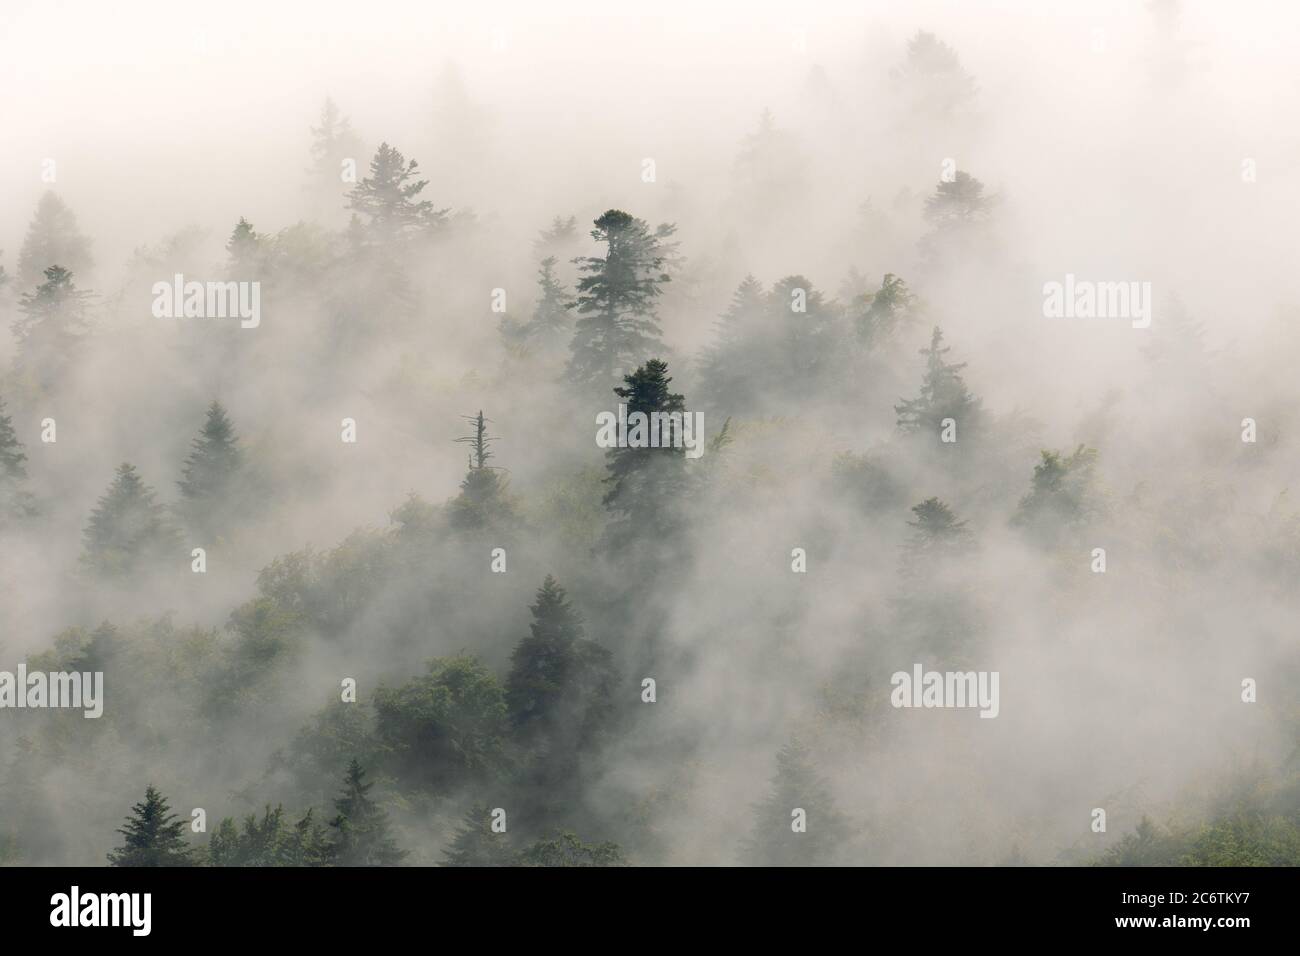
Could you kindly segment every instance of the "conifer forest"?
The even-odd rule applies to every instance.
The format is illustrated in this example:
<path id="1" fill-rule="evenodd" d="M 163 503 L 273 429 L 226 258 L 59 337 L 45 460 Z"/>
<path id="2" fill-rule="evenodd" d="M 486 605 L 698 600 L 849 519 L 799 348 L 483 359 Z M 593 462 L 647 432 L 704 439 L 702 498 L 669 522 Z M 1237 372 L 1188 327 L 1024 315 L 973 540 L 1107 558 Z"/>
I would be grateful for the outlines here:
<path id="1" fill-rule="evenodd" d="M 0 10 L 0 866 L 20 867 L 1293 866 L 1300 864 L 1300 148 L 1296 8 L 1187 2 L 687 4 L 287 4 L 13 3 Z"/>

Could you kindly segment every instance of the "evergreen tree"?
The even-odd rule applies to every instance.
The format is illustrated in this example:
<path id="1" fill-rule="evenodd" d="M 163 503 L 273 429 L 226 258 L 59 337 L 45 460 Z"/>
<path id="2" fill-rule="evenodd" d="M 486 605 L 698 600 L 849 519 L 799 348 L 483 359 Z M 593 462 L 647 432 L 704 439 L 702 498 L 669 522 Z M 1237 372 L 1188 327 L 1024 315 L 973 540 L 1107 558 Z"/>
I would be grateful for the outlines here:
<path id="1" fill-rule="evenodd" d="M 349 118 L 343 115 L 333 100 L 327 97 L 321 111 L 320 125 L 311 127 L 311 142 L 310 151 L 312 162 L 308 174 L 312 191 L 322 204 L 335 202 L 344 195 L 343 162 L 349 159 L 356 161 L 360 158 L 362 146 L 360 138 L 353 129 Z"/>
<path id="2" fill-rule="evenodd" d="M 538 277 L 539 295 L 530 320 L 524 328 L 527 338 L 549 344 L 571 330 L 568 296 L 563 286 L 555 277 L 556 258 L 548 257 L 541 261 Z"/>
<path id="3" fill-rule="evenodd" d="M 550 838 L 540 840 L 523 850 L 516 859 L 519 865 L 529 867 L 601 867 L 626 865 L 621 850 L 616 843 L 606 842 L 594 844 L 583 843 L 573 832 L 565 831 L 556 834 Z"/>
<path id="4" fill-rule="evenodd" d="M 989 236 L 988 228 L 997 197 L 984 195 L 984 185 L 965 171 L 957 170 L 952 181 L 940 181 L 933 196 L 926 198 L 923 216 L 931 227 L 931 232 L 921 240 L 920 246 L 927 263 L 933 265 L 946 255 L 966 255 L 987 248 Z"/>
<path id="5" fill-rule="evenodd" d="M 35 373 L 45 387 L 52 385 L 75 352 L 86 332 L 86 301 L 91 293 L 76 288 L 72 272 L 56 265 L 45 270 L 46 281 L 39 286 L 35 293 L 24 293 L 19 304 L 20 317 L 14 323 L 13 330 L 18 342 L 18 367 Z"/>
<path id="6" fill-rule="evenodd" d="M 941 438 L 944 419 L 952 418 L 959 430 L 957 444 L 979 430 L 982 417 L 981 402 L 970 394 L 960 373 L 967 363 L 948 363 L 943 358 L 951 349 L 942 345 L 943 337 L 941 330 L 936 326 L 933 331 L 930 346 L 919 353 L 926 357 L 926 369 L 919 396 L 895 406 L 898 427 L 905 433 L 932 436 L 936 443 Z"/>
<path id="7" fill-rule="evenodd" d="M 338 816 L 329 824 L 336 830 L 332 851 L 333 863 L 342 866 L 396 866 L 408 855 L 408 851 L 400 849 L 389 833 L 388 813 L 367 795 L 375 784 L 363 782 L 365 774 L 355 757 L 349 765 L 342 794 L 334 801 Z"/>
<path id="8" fill-rule="evenodd" d="M 4 414 L 4 401 L 0 398 L 0 526 L 8 519 L 29 516 L 35 511 L 32 497 L 23 486 L 27 478 L 26 463 L 27 457 L 12 425 L 12 417 Z"/>
<path id="9" fill-rule="evenodd" d="M 760 372 L 762 363 L 757 348 L 762 331 L 761 327 L 766 305 L 766 296 L 760 282 L 752 275 L 747 275 L 733 293 L 729 307 L 714 325 L 714 341 L 704 350 L 700 364 L 701 395 L 708 406 L 736 413 L 751 410 L 762 379 Z"/>
<path id="10" fill-rule="evenodd" d="M 89 239 L 79 231 L 75 215 L 53 191 L 47 191 L 40 200 L 20 251 L 18 262 L 18 279 L 23 289 L 39 285 L 42 274 L 47 276 L 50 268 L 60 266 L 72 273 L 87 273 L 93 265 Z"/>
<path id="11" fill-rule="evenodd" d="M 573 383 L 602 385 L 616 380 L 617 375 L 645 360 L 654 351 L 662 347 L 654 302 L 670 278 L 665 268 L 671 249 L 665 244 L 676 228 L 665 224 L 652 232 L 645 222 L 619 210 L 609 210 L 595 221 L 591 237 L 606 247 L 605 256 L 577 259 L 582 277 L 579 281 L 576 308 L 579 316 L 575 325 L 567 374 Z"/>
<path id="12" fill-rule="evenodd" d="M 233 867 L 296 867 L 325 865 L 329 849 L 323 828 L 314 822 L 312 810 L 290 828 L 285 821 L 282 806 L 272 809 L 268 804 L 260 821 L 252 814 L 244 818 L 242 831 L 231 817 L 223 819 L 209 840 L 207 851 L 209 865 Z"/>
<path id="13" fill-rule="evenodd" d="M 194 861 L 191 849 L 184 840 L 185 821 L 171 812 L 166 800 L 152 784 L 147 787 L 144 801 L 134 806 L 123 827 L 116 831 L 124 837 L 124 845 L 108 854 L 109 864 L 120 867 L 168 867 L 193 865 Z"/>
<path id="14" fill-rule="evenodd" d="M 892 71 L 892 78 L 905 94 L 905 110 L 932 120 L 950 120 L 971 106 L 977 91 L 976 82 L 962 67 L 956 52 L 933 34 L 925 31 L 918 31 L 908 43 L 905 60 L 901 66 Z"/>
<path id="15" fill-rule="evenodd" d="M 1081 444 L 1068 456 L 1059 452 L 1042 450 L 1040 463 L 1035 466 L 1030 491 L 1020 502 L 1012 523 L 1025 529 L 1046 543 L 1054 541 L 1065 528 L 1087 521 L 1096 508 L 1091 487 L 1097 452 Z"/>
<path id="16" fill-rule="evenodd" d="M 861 342 L 868 348 L 874 348 L 893 338 L 900 330 L 904 329 L 912 317 L 916 299 L 902 279 L 890 273 L 884 276 L 880 290 L 859 298 L 862 307 L 856 318 L 856 331 Z"/>
<path id="17" fill-rule="evenodd" d="M 931 497 L 910 509 L 916 517 L 907 523 L 915 530 L 908 547 L 915 552 L 930 553 L 965 540 L 969 532 L 965 521 L 959 521 L 949 505 L 936 497 Z"/>
<path id="18" fill-rule="evenodd" d="M 228 273 L 232 276 L 244 281 L 250 281 L 261 274 L 264 258 L 264 237 L 258 234 L 245 218 L 241 217 L 226 244 Z"/>
<path id="19" fill-rule="evenodd" d="M 193 450 L 183 465 L 183 479 L 178 483 L 183 502 L 183 511 L 190 522 L 210 529 L 219 526 L 230 514 L 243 463 L 243 455 L 224 407 L 215 400 L 209 406 L 205 422 L 199 436 L 191 442 Z"/>
<path id="20" fill-rule="evenodd" d="M 400 151 L 384 142 L 379 147 L 369 166 L 370 174 L 355 185 L 350 194 L 348 207 L 366 217 L 369 230 L 382 244 L 435 229 L 445 222 L 447 209 L 436 210 L 432 201 L 418 198 L 429 182 L 418 178 L 418 162 L 413 159 L 407 162 Z"/>
<path id="21" fill-rule="evenodd" d="M 602 502 L 615 516 L 610 528 L 611 542 L 617 544 L 630 535 L 670 536 L 680 527 L 684 492 L 687 484 L 684 449 L 671 447 L 671 426 L 662 429 L 659 447 L 613 447 L 606 451 L 607 484 L 611 485 Z M 644 413 L 647 423 L 655 413 L 685 413 L 684 396 L 669 391 L 670 378 L 666 363 L 653 358 L 623 379 L 627 386 L 614 389 L 615 394 L 626 402 L 629 427 L 633 413 Z M 619 444 L 625 444 L 626 435 L 622 435 Z"/>
<path id="22" fill-rule="evenodd" d="M 521 640 L 512 653 L 512 666 L 506 682 L 506 699 L 512 723 L 525 740 L 544 733 L 553 746 L 577 747 L 590 743 L 608 723 L 615 677 L 610 653 L 598 644 L 585 639 L 582 619 L 554 578 L 548 574 L 531 609 L 530 636 Z"/>
<path id="23" fill-rule="evenodd" d="M 441 865 L 448 867 L 499 867 L 512 865 L 514 858 L 506 833 L 493 833 L 491 810 L 485 805 L 474 805 L 466 812 L 462 824 L 444 852 L 444 860 Z"/>
<path id="24" fill-rule="evenodd" d="M 777 767 L 769 794 L 757 807 L 754 828 L 742 851 L 746 864 L 760 866 L 812 866 L 833 864 L 850 830 L 847 821 L 837 808 L 827 784 L 814 770 L 810 750 L 796 738 L 781 749 L 776 758 Z M 805 830 L 797 832 L 794 810 L 803 810 Z"/>
<path id="25" fill-rule="evenodd" d="M 567 217 L 555 216 L 550 227 L 540 232 L 538 238 L 534 242 L 534 251 L 538 258 L 542 259 L 562 254 L 575 246 L 579 239 L 576 216 Z"/>
<path id="26" fill-rule="evenodd" d="M 179 557 L 179 535 L 166 519 L 164 510 L 155 500 L 154 492 L 140 478 L 133 465 L 124 462 L 117 470 L 113 481 L 105 495 L 100 498 L 84 532 L 85 550 L 82 560 L 94 570 L 107 576 L 123 576 L 141 568 L 148 563 Z"/>
<path id="27" fill-rule="evenodd" d="M 496 440 L 487 433 L 486 425 L 490 423 L 480 410 L 476 416 L 463 416 L 475 427 L 472 435 L 454 439 L 458 443 L 465 443 L 471 446 L 467 475 L 460 485 L 461 493 L 451 504 L 449 518 L 450 527 L 462 531 L 481 531 L 490 530 L 500 533 L 511 533 L 518 519 L 507 493 L 508 483 L 499 469 L 487 463 L 493 456 L 489 445 Z"/>

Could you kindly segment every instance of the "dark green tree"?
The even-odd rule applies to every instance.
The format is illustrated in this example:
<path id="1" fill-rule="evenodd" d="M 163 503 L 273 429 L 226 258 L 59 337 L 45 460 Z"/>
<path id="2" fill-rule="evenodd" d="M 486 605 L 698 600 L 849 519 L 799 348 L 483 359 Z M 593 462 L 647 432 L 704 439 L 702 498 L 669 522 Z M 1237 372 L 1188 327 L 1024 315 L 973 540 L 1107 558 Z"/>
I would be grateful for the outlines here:
<path id="1" fill-rule="evenodd" d="M 571 831 L 557 832 L 553 837 L 539 840 L 522 851 L 517 858 L 518 865 L 529 867 L 601 867 L 626 865 L 621 850 L 616 843 L 605 842 L 593 844 L 584 843 Z"/>
<path id="2" fill-rule="evenodd" d="M 18 281 L 23 288 L 30 288 L 39 284 L 50 268 L 60 266 L 71 273 L 87 273 L 93 265 L 89 239 L 79 231 L 75 215 L 53 191 L 47 191 L 42 196 L 21 248 L 18 261 Z"/>
<path id="3" fill-rule="evenodd" d="M 606 247 L 605 256 L 576 259 L 583 277 L 578 282 L 576 309 L 579 316 L 575 324 L 567 375 L 574 383 L 603 385 L 615 381 L 618 374 L 636 366 L 662 347 L 654 303 L 670 278 L 665 266 L 672 252 L 666 242 L 676 229 L 665 224 L 652 231 L 646 223 L 621 210 L 609 210 L 595 221 L 591 237 Z"/>
<path id="4" fill-rule="evenodd" d="M 493 833 L 491 810 L 485 805 L 474 805 L 466 813 L 462 823 L 449 845 L 444 851 L 444 860 L 440 865 L 450 867 L 499 867 L 512 865 L 515 859 L 506 833 Z"/>
<path id="5" fill-rule="evenodd" d="M 680 528 L 683 519 L 682 506 L 688 479 L 683 448 L 670 447 L 671 426 L 661 428 L 660 447 L 613 447 L 606 451 L 606 483 L 610 486 L 602 502 L 615 515 L 609 529 L 611 544 L 618 545 L 630 536 L 648 535 L 660 537 L 670 536 Z M 623 379 L 627 386 L 614 388 L 615 394 L 626 402 L 630 433 L 631 416 L 638 412 L 645 415 L 681 413 L 686 411 L 683 395 L 669 391 L 671 380 L 666 363 L 652 359 Z M 626 442 L 626 434 L 619 439 Z"/>
<path id="6" fill-rule="evenodd" d="M 571 331 L 569 296 L 555 275 L 556 258 L 547 256 L 540 264 L 538 275 L 539 295 L 530 320 L 524 327 L 526 338 L 548 345 Z"/>
<path id="7" fill-rule="evenodd" d="M 312 809 L 299 821 L 291 826 L 285 820 L 282 806 L 272 809 L 268 804 L 260 821 L 253 813 L 245 818 L 241 829 L 232 818 L 224 818 L 209 840 L 207 851 L 209 865 L 239 867 L 293 867 L 322 866 L 327 862 L 330 850 L 323 827 L 314 822 Z"/>
<path id="8" fill-rule="evenodd" d="M 553 577 L 548 575 L 537 593 L 529 636 L 520 641 L 512 653 L 512 666 L 506 682 L 506 699 L 512 723 L 525 741 L 543 733 L 554 746 L 576 747 L 590 744 L 608 724 L 615 675 L 609 651 L 585 637 L 582 619 Z"/>
<path id="9" fill-rule="evenodd" d="M 162 867 L 189 866 L 194 864 L 193 852 L 183 837 L 186 822 L 171 812 L 166 800 L 151 783 L 147 788 L 144 801 L 134 806 L 123 827 L 116 831 L 124 837 L 124 845 L 108 854 L 109 865 L 121 867 Z"/>
<path id="10" fill-rule="evenodd" d="M 943 357 L 951 350 L 943 345 L 942 331 L 936 326 L 933 331 L 930 346 L 919 353 L 926 357 L 926 367 L 919 396 L 895 406 L 898 427 L 905 433 L 928 436 L 937 442 L 941 439 L 945 419 L 952 418 L 958 430 L 956 444 L 960 447 L 962 440 L 978 432 L 982 422 L 982 403 L 971 395 L 960 373 L 967 363 L 947 363 Z"/>
<path id="11" fill-rule="evenodd" d="M 365 773 L 354 757 L 346 774 L 343 792 L 335 801 L 337 816 L 329 824 L 335 831 L 331 856 L 334 863 L 340 866 L 396 866 L 408 855 L 408 851 L 400 849 L 389 832 L 390 827 L 387 812 L 367 795 L 375 784 L 364 782 Z"/>
<path id="12" fill-rule="evenodd" d="M 427 673 L 395 688 L 380 687 L 374 697 L 376 737 L 386 754 L 390 770 L 402 783 L 436 792 L 445 792 L 486 779 L 501 767 L 503 745 L 509 728 L 504 694 L 496 677 L 479 661 L 467 654 L 431 660 Z"/>
<path id="13" fill-rule="evenodd" d="M 118 469 L 106 494 L 100 498 L 83 533 L 85 548 L 82 560 L 88 567 L 106 576 L 124 576 L 151 563 L 181 558 L 179 534 L 168 521 L 163 507 L 156 502 L 153 490 L 142 481 L 133 465 L 124 462 Z"/>
<path id="14" fill-rule="evenodd" d="M 828 785 L 814 770 L 811 752 L 800 740 L 794 739 L 781 749 L 776 758 L 776 771 L 768 796 L 755 808 L 756 818 L 751 835 L 742 848 L 744 863 L 757 866 L 805 866 L 830 865 L 836 861 L 849 832 L 847 820 L 837 809 Z M 796 810 L 803 810 L 803 832 L 796 832 Z"/>
<path id="15" fill-rule="evenodd" d="M 182 499 L 182 511 L 190 523 L 209 528 L 217 527 L 230 516 L 243 466 L 243 454 L 225 408 L 215 399 L 208 408 L 205 422 L 199 436 L 192 441 L 192 451 L 183 465 L 183 479 L 178 483 Z"/>
<path id="16" fill-rule="evenodd" d="M 432 201 L 418 198 L 429 182 L 418 178 L 418 162 L 413 159 L 408 162 L 400 151 L 384 142 L 379 147 L 369 166 L 370 174 L 355 185 L 349 196 L 349 208 L 365 217 L 371 234 L 383 243 L 421 234 L 440 227 L 446 220 L 447 209 L 436 209 Z"/>

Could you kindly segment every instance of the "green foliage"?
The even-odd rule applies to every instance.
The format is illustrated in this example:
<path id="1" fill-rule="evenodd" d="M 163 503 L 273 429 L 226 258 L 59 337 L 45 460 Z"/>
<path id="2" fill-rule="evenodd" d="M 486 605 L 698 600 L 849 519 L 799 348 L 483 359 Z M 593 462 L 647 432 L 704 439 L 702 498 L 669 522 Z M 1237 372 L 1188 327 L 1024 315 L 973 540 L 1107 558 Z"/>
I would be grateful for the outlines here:
<path id="1" fill-rule="evenodd" d="M 135 805 L 123 826 L 116 831 L 124 837 L 124 845 L 108 854 L 109 864 L 120 867 L 162 867 L 189 866 L 194 864 L 193 852 L 182 837 L 187 823 L 171 812 L 166 800 L 151 783 L 146 790 L 144 801 Z"/>
<path id="2" fill-rule="evenodd" d="M 588 257 L 578 260 L 583 276 L 578 283 L 576 307 L 579 318 L 575 324 L 567 373 L 569 380 L 578 385 L 612 383 L 619 370 L 634 367 L 662 347 L 654 303 L 670 279 L 665 266 L 672 250 L 667 243 L 676 227 L 663 224 L 652 232 L 647 224 L 623 211 L 611 209 L 595 220 L 591 238 L 607 247 L 604 257 Z"/>
<path id="3" fill-rule="evenodd" d="M 511 850 L 507 833 L 493 833 L 491 811 L 486 805 L 474 805 L 466 812 L 462 824 L 444 852 L 444 860 L 440 865 L 450 867 L 499 867 L 513 865 L 515 858 Z"/>
<path id="4" fill-rule="evenodd" d="M 502 766 L 504 741 L 508 730 L 506 702 L 498 681 L 476 658 L 464 655 L 431 660 L 427 673 L 395 688 L 380 687 L 374 694 L 377 739 L 386 752 L 387 764 L 400 781 L 436 792 L 447 792 L 482 779 Z"/>
<path id="5" fill-rule="evenodd" d="M 26 464 L 27 457 L 12 425 L 12 417 L 4 414 L 4 401 L 0 398 L 0 526 L 13 519 L 32 516 L 35 512 L 34 499 L 24 486 L 27 477 Z"/>
<path id="6" fill-rule="evenodd" d="M 213 401 L 208 409 L 206 420 L 199 436 L 191 442 L 193 450 L 183 466 L 183 479 L 178 483 L 183 500 L 182 509 L 191 525 L 211 530 L 220 530 L 234 519 L 235 509 L 243 501 L 236 501 L 243 465 L 243 454 L 225 409 L 219 402 Z"/>
<path id="7" fill-rule="evenodd" d="M 591 844 L 583 843 L 573 832 L 565 831 L 556 834 L 551 838 L 539 840 L 522 851 L 517 858 L 518 865 L 533 867 L 604 867 L 626 865 L 621 850 L 616 843 L 606 842 Z"/>
<path id="8" fill-rule="evenodd" d="M 581 617 L 571 605 L 564 590 L 549 574 L 537 594 L 532 610 L 531 633 L 515 647 L 506 687 L 506 699 L 512 723 L 524 740 L 543 734 L 553 746 L 582 747 L 594 741 L 610 721 L 612 691 L 616 678 L 609 652 L 594 642 L 585 639 Z"/>
<path id="9" fill-rule="evenodd" d="M 335 801 L 337 815 L 329 824 L 335 831 L 333 844 L 330 852 L 332 861 L 338 866 L 398 866 L 409 852 L 399 848 L 389 832 L 388 813 L 367 795 L 375 784 L 363 782 L 365 774 L 357 760 L 353 759 L 346 774 L 343 792 Z"/>
<path id="10" fill-rule="evenodd" d="M 1022 499 L 1012 520 L 1013 524 L 1024 528 L 1040 540 L 1050 542 L 1056 540 L 1063 531 L 1086 522 L 1098 509 L 1091 489 L 1097 454 L 1095 450 L 1079 445 L 1071 455 L 1043 449 L 1041 462 L 1035 466 L 1030 492 Z"/>
<path id="11" fill-rule="evenodd" d="M 960 373 L 967 363 L 947 363 L 943 357 L 951 350 L 943 345 L 943 332 L 935 326 L 929 347 L 919 352 L 926 357 L 926 368 L 919 396 L 910 400 L 905 399 L 894 408 L 898 416 L 897 425 L 906 434 L 918 434 L 930 437 L 936 444 L 940 441 L 944 419 L 952 418 L 959 430 L 957 448 L 962 448 L 971 436 L 978 433 L 982 417 L 981 402 L 970 394 Z"/>
<path id="12" fill-rule="evenodd" d="M 368 230 L 381 244 L 426 233 L 442 226 L 446 219 L 447 209 L 435 209 L 433 201 L 418 198 L 429 182 L 418 178 L 418 162 L 413 159 L 408 162 L 399 150 L 384 142 L 379 147 L 369 166 L 370 174 L 355 185 L 349 197 L 349 208 L 365 217 Z"/>
<path id="13" fill-rule="evenodd" d="M 827 784 L 815 771 L 810 750 L 799 739 L 793 739 L 781 749 L 776 758 L 776 771 L 769 794 L 755 809 L 756 816 L 752 834 L 741 849 L 746 864 L 761 866 L 804 866 L 829 865 L 835 862 L 848 835 L 847 819 L 837 809 Z M 793 812 L 800 808 L 806 813 L 806 831 L 795 833 Z"/>
<path id="14" fill-rule="evenodd" d="M 103 576 L 123 578 L 154 564 L 165 562 L 181 562 L 185 557 L 177 530 L 168 521 L 163 507 L 156 502 L 154 491 L 141 480 L 133 465 L 124 463 L 118 467 L 113 481 L 105 495 L 100 498 L 83 533 L 85 548 L 82 560 L 87 567 Z"/>
<path id="15" fill-rule="evenodd" d="M 260 822 L 253 813 L 244 818 L 241 829 L 231 817 L 223 819 L 208 841 L 207 853 L 209 865 L 236 867 L 306 867 L 327 865 L 331 850 L 324 828 L 313 819 L 313 811 L 309 810 L 301 820 L 291 826 L 286 823 L 281 805 L 272 810 L 269 803 Z"/>

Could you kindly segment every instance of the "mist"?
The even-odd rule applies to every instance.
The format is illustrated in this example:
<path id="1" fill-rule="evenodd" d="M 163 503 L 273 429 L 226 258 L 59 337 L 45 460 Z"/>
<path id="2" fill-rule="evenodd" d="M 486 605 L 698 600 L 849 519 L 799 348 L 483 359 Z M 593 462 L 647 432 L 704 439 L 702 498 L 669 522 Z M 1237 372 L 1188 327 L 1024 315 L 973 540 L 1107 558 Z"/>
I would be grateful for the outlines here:
<path id="1" fill-rule="evenodd" d="M 15 1 L 0 14 L 0 864 L 354 865 L 898 865 L 1281 864 L 1300 862 L 1297 431 L 1300 277 L 1294 265 L 1300 158 L 1297 10 L 1259 2 L 662 4 L 630 12 L 595 3 L 221 5 Z M 103 675 L 99 717 L 3 683 L 24 673 Z M 134 845 L 115 832 L 150 788 L 181 825 L 168 847 Z M 623 412 L 699 415 L 700 448 L 682 448 L 681 422 L 639 445 Z M 965 675 L 997 701 L 953 698 Z M 601 415 L 624 423 L 612 448 L 599 439 Z"/>

